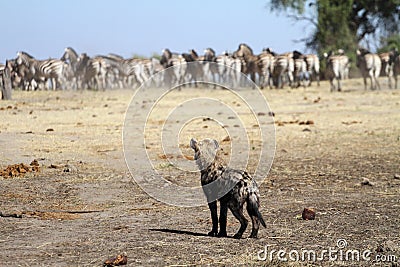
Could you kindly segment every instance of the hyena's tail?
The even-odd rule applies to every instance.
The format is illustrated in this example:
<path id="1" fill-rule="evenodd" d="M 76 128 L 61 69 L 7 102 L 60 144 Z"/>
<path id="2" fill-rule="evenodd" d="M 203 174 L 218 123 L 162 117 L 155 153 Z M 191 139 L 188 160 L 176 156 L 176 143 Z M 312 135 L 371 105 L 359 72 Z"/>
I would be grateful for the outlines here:
<path id="1" fill-rule="evenodd" d="M 257 193 L 255 192 L 251 192 L 248 197 L 247 202 L 247 208 L 250 216 L 254 215 L 257 216 L 257 217 L 262 225 L 266 228 L 266 225 L 264 220 L 259 210 L 259 198 Z"/>

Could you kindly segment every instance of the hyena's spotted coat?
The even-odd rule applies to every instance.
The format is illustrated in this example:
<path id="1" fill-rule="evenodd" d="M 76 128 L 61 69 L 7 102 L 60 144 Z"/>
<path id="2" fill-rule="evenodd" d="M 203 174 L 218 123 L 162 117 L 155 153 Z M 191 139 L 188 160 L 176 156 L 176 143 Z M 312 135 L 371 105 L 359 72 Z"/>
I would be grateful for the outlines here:
<path id="1" fill-rule="evenodd" d="M 257 238 L 260 222 L 265 228 L 266 225 L 259 210 L 259 191 L 256 183 L 246 171 L 237 170 L 226 167 L 222 159 L 219 155 L 220 148 L 217 141 L 212 139 L 206 139 L 198 142 L 194 139 L 191 139 L 190 144 L 195 153 L 194 158 L 201 172 L 201 183 L 209 204 L 213 226 L 209 235 L 223 237 L 227 236 L 226 228 L 227 218 L 227 209 L 229 208 L 235 217 L 240 221 L 241 225 L 240 229 L 234 236 L 234 238 L 241 238 L 247 226 L 248 222 L 243 213 L 243 208 L 245 201 L 247 205 L 247 211 L 252 221 L 252 227 L 251 238 Z M 220 227 L 220 231 L 218 232 L 217 200 L 220 200 L 220 216 L 219 221 Z"/>

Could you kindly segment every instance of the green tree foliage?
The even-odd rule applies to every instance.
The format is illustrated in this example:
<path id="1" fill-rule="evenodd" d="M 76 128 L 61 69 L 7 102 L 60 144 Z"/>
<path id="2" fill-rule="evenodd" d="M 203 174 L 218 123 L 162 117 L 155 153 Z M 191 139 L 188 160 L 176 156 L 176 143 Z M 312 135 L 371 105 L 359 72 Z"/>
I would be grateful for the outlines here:
<path id="1" fill-rule="evenodd" d="M 314 27 L 312 35 L 304 39 L 307 47 L 316 50 L 320 54 L 326 51 L 332 50 L 340 48 L 346 51 L 354 51 L 359 44 L 368 36 L 378 33 L 383 36 L 391 36 L 399 32 L 400 26 L 400 0 L 387 0 L 383 1 L 375 0 L 276 0 L 270 0 L 269 6 L 272 11 L 279 12 L 288 12 L 295 18 L 299 20 L 306 20 L 311 21 Z M 307 17 L 304 16 L 306 10 L 313 10 L 313 17 Z"/>
<path id="2" fill-rule="evenodd" d="M 155 52 L 153 52 L 151 56 L 151 58 L 154 58 L 160 60 L 161 59 L 161 55 L 159 53 Z"/>
<path id="3" fill-rule="evenodd" d="M 396 47 L 399 52 L 400 50 L 400 34 L 395 34 L 386 38 L 382 38 L 381 43 L 382 44 L 380 48 L 378 50 L 379 53 L 386 52 L 391 51 L 389 50 L 396 49 Z"/>

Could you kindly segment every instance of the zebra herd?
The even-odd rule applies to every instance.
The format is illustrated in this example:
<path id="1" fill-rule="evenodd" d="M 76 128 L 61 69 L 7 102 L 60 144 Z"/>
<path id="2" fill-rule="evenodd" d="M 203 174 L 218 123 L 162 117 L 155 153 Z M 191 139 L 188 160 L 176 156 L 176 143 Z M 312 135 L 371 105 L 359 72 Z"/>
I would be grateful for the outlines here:
<path id="1" fill-rule="evenodd" d="M 132 87 L 134 82 L 140 84 L 153 74 L 153 64 L 152 60 L 144 59 L 126 59 L 114 54 L 110 54 L 106 56 L 96 56 L 91 58 L 85 53 L 78 55 L 73 48 L 67 47 L 60 59 L 37 60 L 26 52 L 17 52 L 17 59 L 7 60 L 5 67 L 10 69 L 13 88 L 21 88 L 25 90 L 48 89 L 86 89 L 90 88 L 103 90 L 107 88 L 121 88 Z"/>
<path id="2" fill-rule="evenodd" d="M 397 49 L 393 49 L 389 52 L 377 54 L 372 53 L 366 49 L 362 48 L 356 50 L 356 64 L 362 75 L 365 89 L 367 89 L 367 79 L 370 78 L 370 89 L 381 89 L 378 77 L 380 76 L 384 76 L 388 78 L 388 84 L 389 88 L 393 88 L 392 83 L 393 78 L 395 83 L 394 88 L 397 89 L 397 76 L 400 75 L 400 56 Z M 342 88 L 341 80 L 348 78 L 350 63 L 349 58 L 345 55 L 343 50 L 340 49 L 335 52 L 325 53 L 324 56 L 326 59 L 326 76 L 330 81 L 331 87 L 331 91 L 336 90 L 340 91 Z M 334 83 L 335 79 L 337 82 L 337 88 Z"/>
<path id="3" fill-rule="evenodd" d="M 303 54 L 297 51 L 281 54 L 277 54 L 269 48 L 264 48 L 260 54 L 254 54 L 252 49 L 246 44 L 242 43 L 233 53 L 224 52 L 218 56 L 212 48 L 205 49 L 204 54 L 200 56 L 193 48 L 187 53 L 173 53 L 168 49 L 164 49 L 160 58 L 124 58 L 116 54 L 109 54 L 105 56 L 90 57 L 85 53 L 78 54 L 73 48 L 67 47 L 60 59 L 51 58 L 44 60 L 39 60 L 25 52 L 18 52 L 15 59 L 7 60 L 5 65 L 0 65 L 0 75 L 6 68 L 10 76 L 12 88 L 20 88 L 24 90 L 51 89 L 94 89 L 101 90 L 119 88 L 136 88 L 148 81 L 150 77 L 155 77 L 148 86 L 174 86 L 184 84 L 190 84 L 196 86 L 198 81 L 216 84 L 222 84 L 236 87 L 245 85 L 245 76 L 249 77 L 253 82 L 261 88 L 281 88 L 286 85 L 291 87 L 308 86 L 315 80 L 319 86 L 320 76 L 320 60 L 318 56 L 313 54 Z M 363 48 L 357 51 L 357 65 L 364 79 L 365 88 L 367 88 L 367 78 L 370 77 L 372 90 L 380 87 L 377 77 L 383 75 L 388 77 L 389 87 L 392 87 L 392 77 L 395 81 L 395 88 L 397 88 L 397 76 L 400 72 L 400 57 L 398 51 L 394 50 L 379 55 L 373 54 Z M 350 62 L 342 49 L 323 54 L 326 65 L 325 77 L 330 80 L 332 90 L 342 90 L 342 80 L 348 78 Z"/>

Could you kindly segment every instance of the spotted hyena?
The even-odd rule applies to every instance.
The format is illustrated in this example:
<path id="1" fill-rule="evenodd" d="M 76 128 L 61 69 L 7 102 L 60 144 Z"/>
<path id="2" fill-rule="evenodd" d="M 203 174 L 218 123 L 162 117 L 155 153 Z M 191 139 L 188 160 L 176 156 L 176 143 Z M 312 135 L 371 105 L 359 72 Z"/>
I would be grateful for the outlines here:
<path id="1" fill-rule="evenodd" d="M 195 154 L 194 158 L 201 172 L 201 183 L 209 204 L 213 226 L 209 234 L 211 236 L 226 237 L 227 209 L 229 208 L 233 214 L 240 222 L 241 226 L 234 238 L 241 238 L 247 226 L 248 222 L 243 213 L 243 208 L 245 201 L 247 204 L 247 211 L 252 221 L 252 227 L 251 238 L 257 238 L 260 222 L 265 227 L 265 223 L 259 210 L 259 191 L 255 180 L 245 171 L 232 169 L 226 166 L 219 154 L 221 150 L 217 141 L 212 139 L 206 139 L 199 142 L 191 138 L 190 145 Z M 219 216 L 220 231 L 218 232 L 217 200 L 220 200 L 220 218 Z"/>

